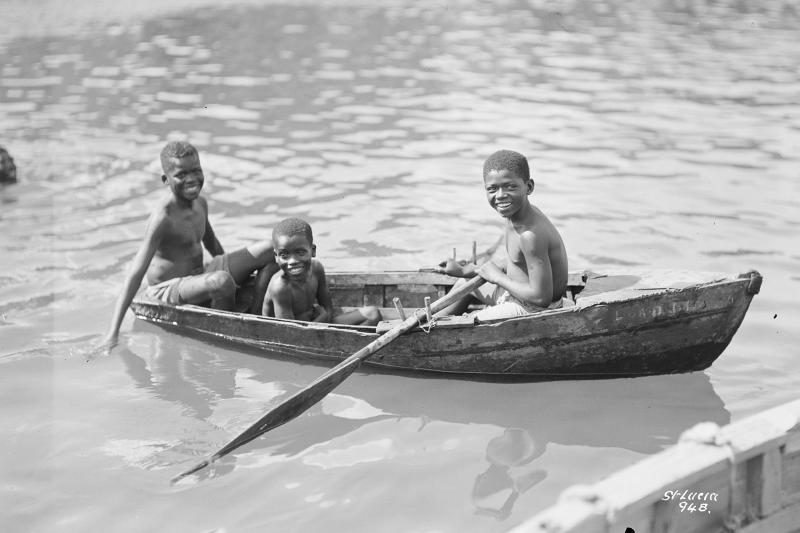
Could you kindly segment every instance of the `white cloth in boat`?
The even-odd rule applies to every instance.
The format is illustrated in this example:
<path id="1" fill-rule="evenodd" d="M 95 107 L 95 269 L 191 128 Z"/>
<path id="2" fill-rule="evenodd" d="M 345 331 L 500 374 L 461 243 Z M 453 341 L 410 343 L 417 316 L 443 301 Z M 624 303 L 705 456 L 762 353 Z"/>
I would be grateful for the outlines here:
<path id="1" fill-rule="evenodd" d="M 551 303 L 548 307 L 544 308 L 520 300 L 498 285 L 492 284 L 486 284 L 473 294 L 488 306 L 484 308 L 469 314 L 479 321 L 494 320 L 522 316 L 547 310 L 558 309 L 575 305 L 569 298 L 564 297 Z"/>

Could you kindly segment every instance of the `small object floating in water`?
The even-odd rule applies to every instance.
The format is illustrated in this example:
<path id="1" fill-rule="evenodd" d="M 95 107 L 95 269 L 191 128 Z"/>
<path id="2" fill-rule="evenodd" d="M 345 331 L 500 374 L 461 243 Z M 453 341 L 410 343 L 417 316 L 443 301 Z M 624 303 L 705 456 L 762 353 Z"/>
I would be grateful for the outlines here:
<path id="1" fill-rule="evenodd" d="M 0 146 L 0 183 L 17 183 L 16 167 L 13 159 L 8 151 L 4 147 Z"/>

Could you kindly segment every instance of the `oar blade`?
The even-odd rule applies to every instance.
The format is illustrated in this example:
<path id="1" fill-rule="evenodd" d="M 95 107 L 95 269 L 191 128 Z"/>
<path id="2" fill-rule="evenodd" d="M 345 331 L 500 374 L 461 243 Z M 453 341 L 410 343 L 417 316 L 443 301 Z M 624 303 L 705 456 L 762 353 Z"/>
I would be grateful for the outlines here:
<path id="1" fill-rule="evenodd" d="M 171 481 L 172 484 L 210 465 L 222 457 L 273 429 L 285 424 L 298 416 L 320 401 L 358 368 L 362 360 L 351 357 L 341 363 L 316 380 L 310 385 L 295 393 L 268 412 L 260 419 L 208 458 L 198 463 L 191 468 L 174 477 Z"/>
<path id="2" fill-rule="evenodd" d="M 219 450 L 215 455 L 218 458 L 227 454 L 246 443 L 269 431 L 286 423 L 298 416 L 320 401 L 358 368 L 360 360 L 349 361 L 347 366 L 342 365 L 335 367 L 336 372 L 330 371 L 310 385 L 295 393 L 271 410 L 236 438 Z"/>

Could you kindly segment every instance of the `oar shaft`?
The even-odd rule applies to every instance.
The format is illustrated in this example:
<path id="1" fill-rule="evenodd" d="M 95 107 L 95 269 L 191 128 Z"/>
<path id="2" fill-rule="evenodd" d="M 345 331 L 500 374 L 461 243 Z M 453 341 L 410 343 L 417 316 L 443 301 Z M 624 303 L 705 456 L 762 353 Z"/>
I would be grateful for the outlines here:
<path id="1" fill-rule="evenodd" d="M 401 335 L 428 319 L 424 310 L 416 310 L 412 315 L 398 325 L 356 352 L 322 375 L 303 389 L 295 393 L 270 411 L 255 423 L 208 458 L 199 463 L 192 468 L 173 478 L 173 483 L 188 475 L 208 466 L 216 460 L 265 433 L 293 419 L 321 400 L 359 367 L 362 361 L 381 349 Z M 486 281 L 481 276 L 476 276 L 430 305 L 431 315 L 466 296 Z"/>
<path id="2" fill-rule="evenodd" d="M 268 413 L 239 436 L 219 450 L 215 455 L 224 455 L 254 438 L 291 420 L 318 402 L 358 368 L 363 360 L 369 357 L 421 322 L 425 322 L 426 318 L 424 310 L 416 310 L 412 315 L 398 325 L 365 346 L 323 374 L 310 384 L 293 395 Z M 467 295 L 485 281 L 477 275 L 476 277 L 430 305 L 431 313 L 436 313 L 454 301 Z M 252 431 L 253 437 L 248 436 Z"/>

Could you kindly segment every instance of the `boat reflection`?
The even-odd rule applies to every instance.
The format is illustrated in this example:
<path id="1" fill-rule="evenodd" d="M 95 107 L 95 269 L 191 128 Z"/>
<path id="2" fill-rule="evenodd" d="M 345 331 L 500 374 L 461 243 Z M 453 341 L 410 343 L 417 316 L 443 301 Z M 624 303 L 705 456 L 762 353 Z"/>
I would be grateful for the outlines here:
<path id="1" fill-rule="evenodd" d="M 643 454 L 653 454 L 676 442 L 682 432 L 700 422 L 711 421 L 721 425 L 729 423 L 730 416 L 705 373 L 697 372 L 688 374 L 591 381 L 568 381 L 533 383 L 462 383 L 452 380 L 395 377 L 391 383 L 376 383 L 380 379 L 364 380 L 355 393 L 375 406 L 398 415 L 467 424 L 489 424 L 503 428 L 502 433 L 489 439 L 486 446 L 487 469 L 476 477 L 471 495 L 477 513 L 503 520 L 509 516 L 516 501 L 524 493 L 545 479 L 553 463 L 542 458 L 550 444 L 599 448 L 620 448 Z"/>
<path id="2" fill-rule="evenodd" d="M 297 419 L 252 442 L 217 463 L 209 475 L 221 476 L 243 463 L 243 452 L 266 453 L 276 460 L 301 456 L 321 447 L 336 448 L 358 440 L 358 431 L 379 432 L 385 420 L 416 421 L 420 432 L 433 421 L 476 428 L 474 433 L 486 439 L 486 469 L 475 478 L 470 495 L 477 512 L 501 519 L 509 516 L 518 497 L 548 477 L 542 457 L 550 444 L 599 448 L 615 447 L 650 455 L 676 442 L 682 431 L 704 420 L 726 425 L 731 418 L 706 374 L 700 373 L 590 381 L 569 381 L 526 383 L 481 382 L 357 372 L 322 402 Z M 255 356 L 256 352 L 234 352 L 210 343 L 170 334 L 155 326 L 137 321 L 131 341 L 117 351 L 134 383 L 164 400 L 179 404 L 188 417 L 201 422 L 201 435 L 170 450 L 159 463 L 177 469 L 218 448 L 291 393 L 305 386 L 330 367 L 316 362 L 303 363 Z"/>

